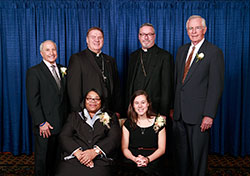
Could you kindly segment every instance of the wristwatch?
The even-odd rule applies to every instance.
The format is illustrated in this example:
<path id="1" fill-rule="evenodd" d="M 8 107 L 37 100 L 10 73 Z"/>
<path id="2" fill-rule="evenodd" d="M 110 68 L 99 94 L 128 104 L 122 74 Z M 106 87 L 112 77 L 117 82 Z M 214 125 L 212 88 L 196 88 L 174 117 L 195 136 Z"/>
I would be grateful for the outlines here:
<path id="1" fill-rule="evenodd" d="M 99 148 L 95 147 L 94 150 L 97 155 L 98 155 L 102 152 L 101 151 Z"/>

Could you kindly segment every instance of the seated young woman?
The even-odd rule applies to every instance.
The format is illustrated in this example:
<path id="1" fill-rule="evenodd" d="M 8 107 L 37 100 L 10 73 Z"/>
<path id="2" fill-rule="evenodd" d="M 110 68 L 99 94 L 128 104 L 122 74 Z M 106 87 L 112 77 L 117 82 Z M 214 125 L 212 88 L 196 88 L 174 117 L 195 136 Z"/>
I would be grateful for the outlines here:
<path id="1" fill-rule="evenodd" d="M 114 157 L 119 149 L 120 145 L 121 135 L 121 131 L 118 120 L 115 114 L 109 113 L 105 109 L 102 105 L 104 104 L 101 94 L 95 89 L 91 89 L 86 95 L 83 102 L 83 108 L 81 112 L 74 112 L 70 114 L 59 136 L 59 142 L 61 146 L 63 153 L 64 158 L 59 164 L 56 175 L 63 176 L 70 176 L 68 175 L 77 176 L 79 175 L 84 176 L 99 176 L 97 175 L 106 176 L 111 176 L 111 165 Z"/>
<path id="2" fill-rule="evenodd" d="M 126 161 L 129 167 L 128 171 L 136 167 L 136 169 L 141 171 L 147 175 L 161 175 L 161 170 L 159 164 L 159 158 L 165 153 L 166 141 L 165 117 L 157 115 L 152 112 L 152 106 L 148 96 L 146 92 L 142 90 L 138 90 L 132 95 L 131 100 L 129 104 L 128 111 L 128 118 L 125 122 L 122 128 L 122 151 L 127 160 Z"/>

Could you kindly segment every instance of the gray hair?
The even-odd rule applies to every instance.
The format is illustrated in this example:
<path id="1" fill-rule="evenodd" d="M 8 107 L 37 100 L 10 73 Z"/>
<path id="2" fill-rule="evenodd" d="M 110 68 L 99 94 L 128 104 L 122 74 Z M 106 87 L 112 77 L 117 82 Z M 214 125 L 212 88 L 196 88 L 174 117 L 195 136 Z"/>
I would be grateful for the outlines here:
<path id="1" fill-rule="evenodd" d="M 43 45 L 44 43 L 49 41 L 53 43 L 55 46 L 57 50 L 57 46 L 55 42 L 51 40 L 47 40 L 43 41 L 40 45 L 40 51 L 44 50 L 43 49 Z"/>
<path id="2" fill-rule="evenodd" d="M 192 19 L 197 18 L 201 18 L 202 22 L 202 25 L 204 29 L 206 27 L 206 23 L 205 19 L 198 15 L 193 15 L 189 17 L 186 23 L 186 29 L 188 29 L 188 22 Z"/>
<path id="3" fill-rule="evenodd" d="M 141 25 L 139 29 L 139 33 L 140 33 L 140 29 L 145 26 L 148 26 L 153 28 L 153 32 L 155 33 L 155 31 L 154 26 L 150 23 L 145 23 Z"/>

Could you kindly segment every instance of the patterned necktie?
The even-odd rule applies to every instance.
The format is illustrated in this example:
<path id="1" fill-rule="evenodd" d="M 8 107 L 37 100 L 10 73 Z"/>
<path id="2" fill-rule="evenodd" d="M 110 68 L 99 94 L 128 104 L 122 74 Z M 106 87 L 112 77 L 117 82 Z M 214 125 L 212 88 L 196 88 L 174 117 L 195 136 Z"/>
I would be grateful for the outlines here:
<path id="1" fill-rule="evenodd" d="M 56 65 L 51 65 L 52 71 L 53 74 L 52 74 L 56 82 L 59 89 L 60 91 L 61 86 L 60 79 L 56 71 L 55 66 Z"/>
<path id="2" fill-rule="evenodd" d="M 183 77 L 182 82 L 183 84 L 186 77 L 190 67 L 190 65 L 192 58 L 195 48 L 195 46 L 193 46 L 192 50 L 188 58 L 186 64 L 185 62 L 185 67 Z"/>

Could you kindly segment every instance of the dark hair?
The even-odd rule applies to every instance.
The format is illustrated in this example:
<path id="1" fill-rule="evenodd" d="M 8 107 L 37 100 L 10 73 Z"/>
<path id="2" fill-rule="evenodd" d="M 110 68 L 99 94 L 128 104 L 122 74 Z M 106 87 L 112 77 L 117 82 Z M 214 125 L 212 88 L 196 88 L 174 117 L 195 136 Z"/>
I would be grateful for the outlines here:
<path id="1" fill-rule="evenodd" d="M 155 31 L 154 26 L 150 23 L 145 23 L 141 25 L 139 29 L 139 33 L 140 33 L 140 29 L 145 26 L 148 26 L 153 28 L 153 32 L 155 33 Z"/>
<path id="2" fill-rule="evenodd" d="M 81 103 L 80 104 L 81 109 L 83 110 L 85 108 L 86 98 L 89 92 L 94 91 L 96 93 L 97 93 L 101 100 L 101 108 L 103 108 L 104 103 L 104 99 L 102 93 L 98 90 L 94 88 L 93 88 L 86 92 L 86 95 L 85 93 L 84 97 Z"/>
<path id="3" fill-rule="evenodd" d="M 133 95 L 131 97 L 127 112 L 128 118 L 130 121 L 131 126 L 134 127 L 135 127 L 136 124 L 138 120 L 138 116 L 134 109 L 133 105 L 134 103 L 134 101 L 137 96 L 143 95 L 147 98 L 146 99 L 149 104 L 148 109 L 146 113 L 147 118 L 151 118 L 151 116 L 155 116 L 156 115 L 152 110 L 152 104 L 150 99 L 147 93 L 143 90 L 139 90 L 135 91 Z"/>
<path id="4" fill-rule="evenodd" d="M 89 35 L 90 31 L 95 30 L 97 30 L 101 32 L 103 36 L 104 39 L 104 34 L 102 29 L 98 27 L 90 27 L 92 28 L 88 29 L 86 37 L 87 36 L 88 38 L 88 33 Z"/>

